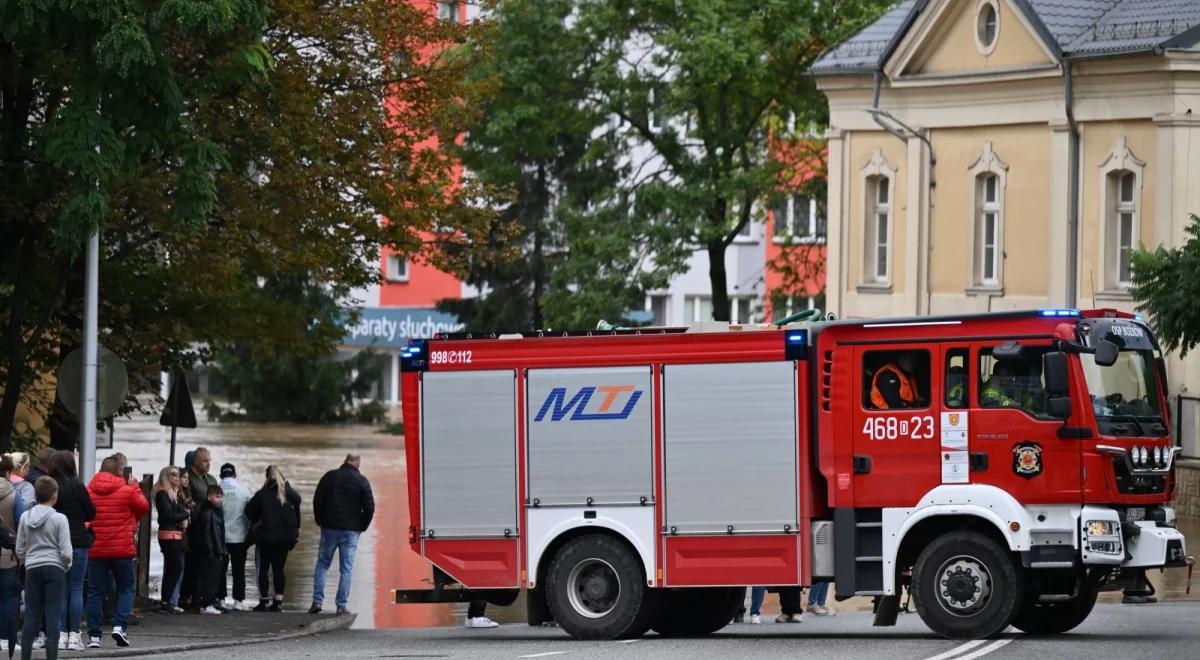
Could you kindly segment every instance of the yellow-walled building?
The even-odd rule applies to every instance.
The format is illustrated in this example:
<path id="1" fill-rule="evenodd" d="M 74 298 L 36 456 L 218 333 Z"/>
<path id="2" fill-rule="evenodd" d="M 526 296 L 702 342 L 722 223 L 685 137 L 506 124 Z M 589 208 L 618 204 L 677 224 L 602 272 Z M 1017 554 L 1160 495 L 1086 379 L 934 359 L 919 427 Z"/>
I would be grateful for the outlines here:
<path id="1" fill-rule="evenodd" d="M 1129 290 L 1131 248 L 1182 245 L 1190 213 L 1200 213 L 1200 0 L 905 0 L 863 31 L 829 51 L 812 69 L 830 107 L 827 306 L 843 318 L 976 312 L 1054 306 L 1135 308 Z M 1200 358 L 1170 364 L 1171 392 L 1200 392 Z"/>

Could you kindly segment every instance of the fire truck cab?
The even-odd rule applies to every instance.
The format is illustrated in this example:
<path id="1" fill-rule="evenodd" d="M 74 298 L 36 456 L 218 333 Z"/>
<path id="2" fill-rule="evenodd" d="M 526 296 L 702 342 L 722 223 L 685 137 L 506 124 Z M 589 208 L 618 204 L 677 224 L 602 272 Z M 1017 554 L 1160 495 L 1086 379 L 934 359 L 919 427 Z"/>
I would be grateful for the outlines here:
<path id="1" fill-rule="evenodd" d="M 553 620 L 575 638 L 606 639 L 638 636 L 652 629 L 664 635 L 707 634 L 726 625 L 742 602 L 744 584 L 784 588 L 834 581 L 837 597 L 875 596 L 876 625 L 894 624 L 903 590 L 908 590 L 924 623 L 949 638 L 984 638 L 1011 626 L 1039 635 L 1066 632 L 1087 618 L 1100 590 L 1152 593 L 1146 570 L 1187 565 L 1184 538 L 1173 526 L 1174 446 L 1169 435 L 1164 362 L 1152 332 L 1138 317 L 1112 310 L 1045 309 L 976 315 L 805 323 L 786 326 L 728 326 L 477 337 L 456 334 L 410 344 L 401 357 L 412 549 L 434 564 L 434 589 L 395 591 L 400 604 L 483 599 L 506 605 L 524 589 L 531 623 Z"/>

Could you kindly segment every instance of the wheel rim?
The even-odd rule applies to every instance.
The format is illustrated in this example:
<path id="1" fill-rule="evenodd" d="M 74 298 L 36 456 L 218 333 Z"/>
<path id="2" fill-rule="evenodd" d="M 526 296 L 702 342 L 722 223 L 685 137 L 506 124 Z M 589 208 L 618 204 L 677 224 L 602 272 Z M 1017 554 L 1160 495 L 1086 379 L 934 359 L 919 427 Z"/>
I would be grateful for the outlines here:
<path id="1" fill-rule="evenodd" d="M 974 557 L 966 555 L 959 555 L 951 558 L 944 562 L 936 573 L 936 594 L 939 605 L 949 614 L 960 617 L 969 617 L 984 609 L 990 601 L 993 589 L 992 577 L 985 563 Z"/>
<path id="2" fill-rule="evenodd" d="M 601 618 L 613 611 L 619 599 L 621 589 L 620 580 L 614 568 L 603 560 L 593 558 L 581 561 L 573 567 L 568 576 L 566 585 L 570 604 L 577 613 L 588 618 Z"/>

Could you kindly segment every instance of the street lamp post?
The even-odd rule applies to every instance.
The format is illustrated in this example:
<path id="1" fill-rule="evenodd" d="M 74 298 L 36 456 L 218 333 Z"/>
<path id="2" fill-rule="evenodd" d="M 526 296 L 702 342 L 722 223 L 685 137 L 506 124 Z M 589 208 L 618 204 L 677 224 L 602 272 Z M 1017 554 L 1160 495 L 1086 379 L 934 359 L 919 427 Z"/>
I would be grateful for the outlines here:
<path id="1" fill-rule="evenodd" d="M 98 291 L 99 231 L 98 227 L 92 231 L 88 241 L 86 259 L 85 310 L 83 343 L 84 349 L 83 388 L 83 404 L 80 411 L 79 460 L 79 477 L 85 484 L 89 482 L 95 470 L 98 356 Z"/>

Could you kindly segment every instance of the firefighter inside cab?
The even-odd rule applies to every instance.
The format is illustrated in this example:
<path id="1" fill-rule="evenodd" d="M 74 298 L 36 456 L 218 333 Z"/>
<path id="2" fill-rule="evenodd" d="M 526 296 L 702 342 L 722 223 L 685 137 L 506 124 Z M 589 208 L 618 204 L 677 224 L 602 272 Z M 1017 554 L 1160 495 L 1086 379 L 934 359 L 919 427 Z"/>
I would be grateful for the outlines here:
<path id="1" fill-rule="evenodd" d="M 990 374 L 982 384 L 980 391 L 980 406 L 987 408 L 1017 408 L 1039 417 L 1044 411 L 1044 387 L 1039 353 L 1036 360 L 1012 359 L 996 359 L 988 355 L 984 355 L 984 362 L 992 362 Z"/>
<path id="2" fill-rule="evenodd" d="M 912 351 L 903 351 L 895 355 L 895 359 L 887 362 L 874 371 L 870 396 L 871 408 L 879 410 L 885 410 L 926 407 L 928 401 L 927 390 L 923 390 L 917 373 L 919 362 L 917 354 Z"/>

